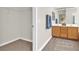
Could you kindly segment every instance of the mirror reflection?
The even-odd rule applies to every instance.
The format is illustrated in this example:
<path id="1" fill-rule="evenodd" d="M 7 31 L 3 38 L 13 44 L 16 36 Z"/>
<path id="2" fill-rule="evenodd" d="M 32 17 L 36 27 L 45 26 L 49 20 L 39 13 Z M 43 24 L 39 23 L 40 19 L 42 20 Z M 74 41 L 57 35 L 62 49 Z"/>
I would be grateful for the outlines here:
<path id="1" fill-rule="evenodd" d="M 75 19 L 78 17 L 77 14 L 77 9 L 79 8 L 73 7 L 55 7 L 54 9 L 57 11 L 53 12 L 52 13 L 52 18 L 53 24 L 64 24 L 62 25 L 71 24 L 77 24 L 78 20 L 79 19 Z"/>

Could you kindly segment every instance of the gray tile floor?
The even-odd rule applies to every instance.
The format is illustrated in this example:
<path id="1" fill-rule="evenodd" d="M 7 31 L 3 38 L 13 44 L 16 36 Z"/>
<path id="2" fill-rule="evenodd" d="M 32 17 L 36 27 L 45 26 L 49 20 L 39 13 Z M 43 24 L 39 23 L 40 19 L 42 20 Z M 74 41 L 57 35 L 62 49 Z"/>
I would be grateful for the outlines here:
<path id="1" fill-rule="evenodd" d="M 43 50 L 44 51 L 79 51 L 79 41 L 68 40 L 66 39 L 56 38 L 52 38 L 48 43 Z"/>
<path id="2" fill-rule="evenodd" d="M 4 46 L 0 47 L 0 51 L 32 51 L 32 43 L 30 42 L 25 41 L 20 39 L 21 40 L 18 40 L 9 44 L 8 44 Z"/>

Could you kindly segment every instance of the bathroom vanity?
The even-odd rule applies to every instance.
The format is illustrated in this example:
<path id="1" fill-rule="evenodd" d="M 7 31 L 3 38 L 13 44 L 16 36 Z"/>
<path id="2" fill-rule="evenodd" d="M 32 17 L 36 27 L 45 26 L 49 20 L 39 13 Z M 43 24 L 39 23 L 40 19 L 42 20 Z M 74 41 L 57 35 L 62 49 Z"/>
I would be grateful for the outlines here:
<path id="1" fill-rule="evenodd" d="M 57 11 L 57 13 L 54 13 L 57 15 L 54 17 L 52 17 L 56 19 L 52 20 L 52 36 L 55 37 L 64 38 L 74 40 L 79 40 L 79 22 L 78 24 L 79 20 L 77 14 L 77 9 L 75 8 L 58 8 Z"/>
<path id="2" fill-rule="evenodd" d="M 65 38 L 73 40 L 79 40 L 78 33 L 79 35 L 79 27 L 78 26 L 73 24 L 74 25 L 69 24 L 65 26 L 64 26 L 60 24 L 54 24 L 52 28 L 52 36 L 54 37 Z"/>

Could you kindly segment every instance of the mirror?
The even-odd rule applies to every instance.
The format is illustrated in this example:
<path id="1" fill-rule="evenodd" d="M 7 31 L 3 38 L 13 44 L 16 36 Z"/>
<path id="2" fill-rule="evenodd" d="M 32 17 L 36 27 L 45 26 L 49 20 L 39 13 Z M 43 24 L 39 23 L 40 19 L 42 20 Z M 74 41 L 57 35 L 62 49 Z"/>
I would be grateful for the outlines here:
<path id="1" fill-rule="evenodd" d="M 57 21 L 60 21 L 57 23 L 62 24 L 64 24 L 62 23 L 67 24 L 75 24 L 75 20 L 76 18 L 75 14 L 77 10 L 76 9 L 75 7 L 60 7 L 62 8 L 57 8 L 56 11 L 58 13 L 55 13 L 59 16 L 55 17 L 56 22 Z"/>

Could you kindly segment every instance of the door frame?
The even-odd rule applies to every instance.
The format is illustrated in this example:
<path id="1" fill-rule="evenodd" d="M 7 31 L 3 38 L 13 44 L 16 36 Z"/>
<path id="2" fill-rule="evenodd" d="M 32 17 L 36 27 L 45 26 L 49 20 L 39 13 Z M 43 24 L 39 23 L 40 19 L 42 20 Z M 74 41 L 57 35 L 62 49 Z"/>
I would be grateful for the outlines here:
<path id="1" fill-rule="evenodd" d="M 37 50 L 37 8 L 36 7 L 32 7 L 32 50 L 35 51 Z"/>

